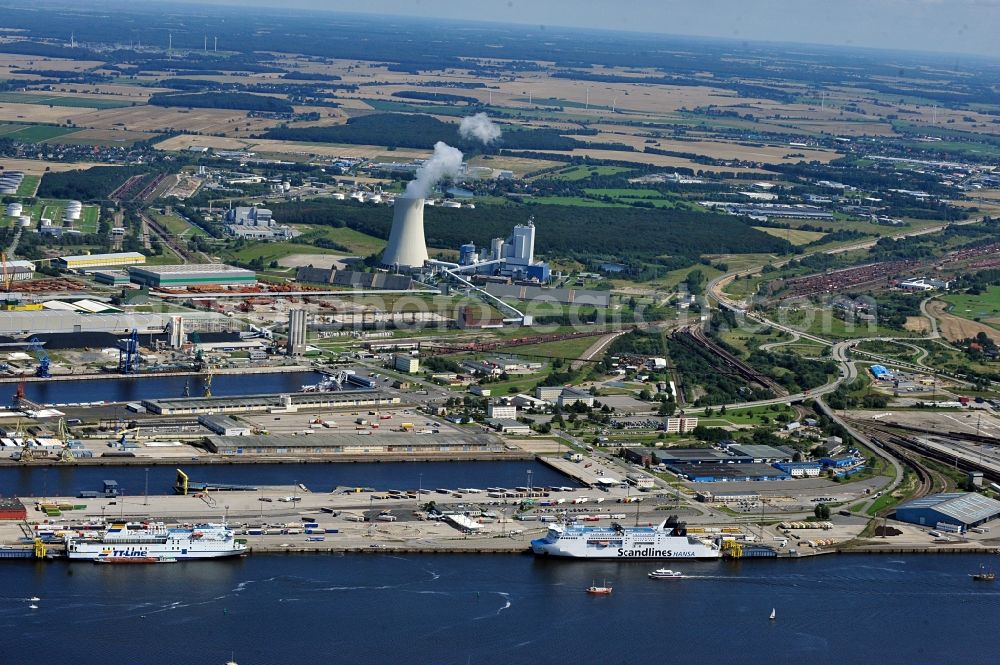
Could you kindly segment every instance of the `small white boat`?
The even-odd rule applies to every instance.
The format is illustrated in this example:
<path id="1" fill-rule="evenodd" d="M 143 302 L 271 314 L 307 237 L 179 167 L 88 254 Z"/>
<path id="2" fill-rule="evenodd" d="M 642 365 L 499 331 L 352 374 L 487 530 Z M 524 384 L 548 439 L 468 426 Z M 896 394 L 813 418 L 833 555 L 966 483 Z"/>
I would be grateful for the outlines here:
<path id="1" fill-rule="evenodd" d="M 679 571 L 675 571 L 661 568 L 647 574 L 650 579 L 675 579 L 682 578 L 683 574 Z"/>
<path id="2" fill-rule="evenodd" d="M 38 605 L 32 604 L 30 606 L 29 604 L 29 609 L 39 609 Z"/>
<path id="3" fill-rule="evenodd" d="M 39 597 L 35 596 L 32 597 L 28 599 L 28 600 L 32 602 L 36 602 L 41 600 Z"/>
<path id="4" fill-rule="evenodd" d="M 769 620 L 774 621 L 776 620 L 776 612 L 774 608 L 773 607 L 769 617 Z"/>

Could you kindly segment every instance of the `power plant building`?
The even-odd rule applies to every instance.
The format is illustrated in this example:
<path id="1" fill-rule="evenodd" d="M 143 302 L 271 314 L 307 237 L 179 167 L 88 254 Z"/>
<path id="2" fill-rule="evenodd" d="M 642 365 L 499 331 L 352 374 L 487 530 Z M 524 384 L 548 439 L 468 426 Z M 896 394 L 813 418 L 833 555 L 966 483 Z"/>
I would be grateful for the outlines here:
<path id="1" fill-rule="evenodd" d="M 424 219 L 423 214 L 425 202 L 423 198 L 411 198 L 402 197 L 395 199 L 393 221 L 387 246 L 382 256 L 382 265 L 390 267 L 407 268 L 420 268 L 429 257 L 426 246 L 424 231 Z"/>
<path id="2" fill-rule="evenodd" d="M 307 328 L 307 311 L 301 308 L 289 309 L 289 316 L 287 354 L 291 356 L 299 356 L 304 355 L 306 350 Z"/>
<path id="3" fill-rule="evenodd" d="M 256 275 L 253 271 L 224 264 L 184 264 L 182 265 L 169 265 L 129 268 L 130 279 L 135 283 L 153 288 L 174 288 L 211 285 L 228 286 L 256 285 Z"/>

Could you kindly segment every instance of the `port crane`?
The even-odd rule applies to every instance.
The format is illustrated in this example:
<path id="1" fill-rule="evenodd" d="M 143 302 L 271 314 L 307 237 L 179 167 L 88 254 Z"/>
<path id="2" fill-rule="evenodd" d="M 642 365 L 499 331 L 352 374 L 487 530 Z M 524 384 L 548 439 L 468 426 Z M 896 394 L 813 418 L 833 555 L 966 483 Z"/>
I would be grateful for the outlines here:
<path id="1" fill-rule="evenodd" d="M 35 372 L 35 376 L 39 378 L 51 378 L 50 367 L 50 358 L 43 347 L 42 343 L 35 338 L 29 338 L 29 348 L 34 354 L 38 362 Z"/>
<path id="2" fill-rule="evenodd" d="M 140 363 L 139 342 L 138 330 L 133 328 L 128 338 L 119 341 L 119 351 L 118 372 L 124 374 L 132 374 L 136 372 Z"/>
<path id="3" fill-rule="evenodd" d="M 59 418 L 57 425 L 57 438 L 62 442 L 62 448 L 59 459 L 63 462 L 71 462 L 75 459 L 69 446 L 70 437 L 64 418 Z"/>

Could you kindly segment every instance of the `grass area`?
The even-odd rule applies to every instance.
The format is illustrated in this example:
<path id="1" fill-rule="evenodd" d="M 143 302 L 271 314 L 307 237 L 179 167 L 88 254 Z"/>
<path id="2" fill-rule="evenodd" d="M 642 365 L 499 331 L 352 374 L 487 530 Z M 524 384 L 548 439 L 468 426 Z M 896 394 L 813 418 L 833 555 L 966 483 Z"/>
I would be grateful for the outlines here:
<path id="1" fill-rule="evenodd" d="M 0 102 L 79 108 L 107 109 L 129 107 L 134 103 L 121 100 L 101 99 L 60 95 L 42 95 L 27 93 L 5 92 L 0 94 Z"/>
<path id="2" fill-rule="evenodd" d="M 528 356 L 540 356 L 556 358 L 578 359 L 601 337 L 594 336 L 570 339 L 524 346 L 512 347 L 500 350 L 504 351 L 508 350 L 512 353 Z"/>
<path id="3" fill-rule="evenodd" d="M 41 180 L 41 176 L 31 175 L 25 175 L 21 183 L 16 192 L 15 196 L 30 197 L 35 195 Z"/>
<path id="4" fill-rule="evenodd" d="M 531 203 L 547 205 L 557 205 L 587 207 L 618 208 L 630 207 L 624 203 L 617 203 L 580 197 L 544 196 L 530 198 Z"/>
<path id="5" fill-rule="evenodd" d="M 88 205 L 83 208 L 80 219 L 77 226 L 83 233 L 90 234 L 98 233 L 100 209 L 98 206 Z"/>
<path id="6" fill-rule="evenodd" d="M 772 311 L 767 314 L 770 318 L 800 331 L 826 337 L 844 339 L 860 337 L 895 336 L 899 337 L 912 336 L 913 333 L 893 329 L 867 322 L 848 322 L 835 316 L 832 309 L 815 307 L 801 307 L 792 309 L 783 309 L 776 312 Z"/>
<path id="7" fill-rule="evenodd" d="M 192 225 L 174 213 L 166 214 L 151 211 L 150 215 L 171 234 L 180 238 L 185 238 L 193 236 L 205 236 L 208 234 L 204 230 L 199 227 Z"/>
<path id="8" fill-rule="evenodd" d="M 961 294 L 952 294 L 941 298 L 952 305 L 951 314 L 959 317 L 991 324 L 1000 323 L 1000 287 L 994 286 L 979 295 Z"/>
<path id="9" fill-rule="evenodd" d="M 562 180 L 573 181 L 577 181 L 586 179 L 593 175 L 614 175 L 631 171 L 632 169 L 626 167 L 614 166 L 586 166 L 580 165 L 561 169 L 546 176 Z"/>
<path id="10" fill-rule="evenodd" d="M 918 482 L 916 477 L 910 469 L 905 469 L 903 479 L 897 489 L 890 493 L 884 493 L 873 502 L 866 512 L 869 516 L 874 516 L 894 506 L 908 497 L 915 491 Z"/>
<path id="11" fill-rule="evenodd" d="M 0 137 L 9 138 L 26 142 L 41 142 L 81 131 L 77 128 L 66 128 L 49 125 L 37 125 L 25 124 L 7 123 L 5 124 L 0 124 Z"/>
<path id="12" fill-rule="evenodd" d="M 225 255 L 236 260 L 247 262 L 260 258 L 266 264 L 293 254 L 307 253 L 312 254 L 341 254 L 338 251 L 314 246 L 289 242 L 274 242 L 270 243 L 256 243 L 235 251 L 226 251 Z"/>
<path id="13" fill-rule="evenodd" d="M 346 227 L 334 227 L 333 226 L 304 225 L 292 225 L 295 229 L 301 231 L 305 236 L 304 240 L 323 238 L 337 243 L 347 248 L 349 253 L 364 257 L 382 251 L 386 245 L 386 241 Z M 319 249 L 314 246 L 302 245 L 301 253 L 314 253 L 313 250 Z M 317 253 L 344 253 L 331 251 L 327 252 L 314 252 Z"/>
<path id="14" fill-rule="evenodd" d="M 822 238 L 828 235 L 824 232 L 812 231 L 807 231 L 799 229 L 784 229 L 765 227 L 755 227 L 752 228 L 772 236 L 785 239 L 793 245 L 804 245 Z"/>
<path id="15" fill-rule="evenodd" d="M 790 406 L 782 404 L 742 409 L 727 409 L 725 415 L 718 410 L 713 410 L 711 416 L 705 416 L 704 411 L 692 412 L 692 414 L 699 416 L 699 423 L 711 427 L 717 427 L 729 425 L 758 425 L 772 423 L 777 416 L 783 414 L 793 419 L 794 413 Z"/>

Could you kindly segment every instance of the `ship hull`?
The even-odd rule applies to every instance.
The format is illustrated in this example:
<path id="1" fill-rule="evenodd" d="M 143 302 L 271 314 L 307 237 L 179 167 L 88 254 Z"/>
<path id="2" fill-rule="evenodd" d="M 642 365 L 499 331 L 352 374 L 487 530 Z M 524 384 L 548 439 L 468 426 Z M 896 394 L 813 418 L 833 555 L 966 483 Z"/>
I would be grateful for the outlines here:
<path id="1" fill-rule="evenodd" d="M 719 559 L 722 551 L 715 544 L 698 539 L 672 533 L 662 528 L 635 528 L 615 529 L 572 526 L 566 528 L 553 526 L 545 537 L 531 541 L 532 550 L 536 555 L 569 558 L 605 559 L 629 560 L 633 559 L 652 560 L 687 559 Z"/>

